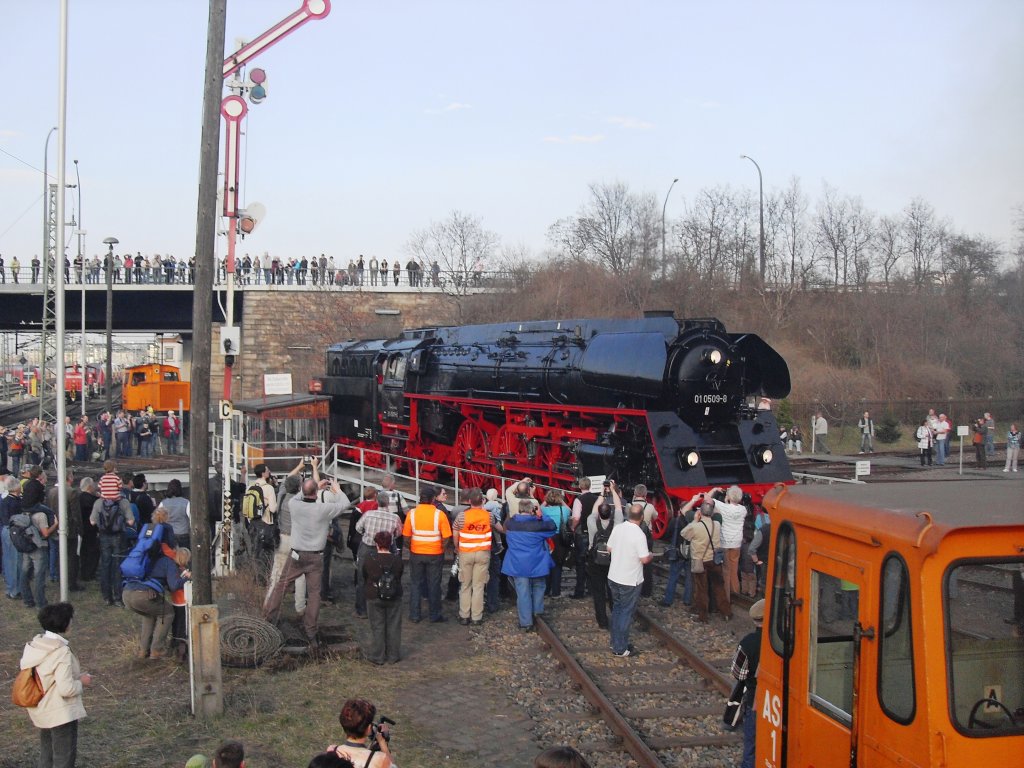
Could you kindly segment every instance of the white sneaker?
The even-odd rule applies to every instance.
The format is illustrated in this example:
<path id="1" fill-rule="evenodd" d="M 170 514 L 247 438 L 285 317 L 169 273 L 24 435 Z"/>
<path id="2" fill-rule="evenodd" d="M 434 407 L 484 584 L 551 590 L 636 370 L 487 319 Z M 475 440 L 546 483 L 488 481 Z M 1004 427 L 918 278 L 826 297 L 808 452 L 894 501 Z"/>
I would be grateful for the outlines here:
<path id="1" fill-rule="evenodd" d="M 1001 471 L 1005 472 L 1009 472 L 1009 469 L 1005 468 Z"/>

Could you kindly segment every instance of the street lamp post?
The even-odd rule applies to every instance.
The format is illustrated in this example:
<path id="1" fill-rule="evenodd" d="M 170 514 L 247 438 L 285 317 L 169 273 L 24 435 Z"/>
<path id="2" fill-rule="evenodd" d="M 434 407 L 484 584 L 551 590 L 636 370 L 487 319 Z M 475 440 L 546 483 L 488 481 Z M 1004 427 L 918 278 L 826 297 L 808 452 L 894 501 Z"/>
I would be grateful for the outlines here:
<path id="1" fill-rule="evenodd" d="M 762 172 L 758 163 L 752 158 L 746 155 L 740 155 L 741 159 L 746 159 L 751 161 L 755 166 L 757 170 L 759 178 L 759 246 L 760 250 L 759 259 L 759 267 L 760 283 L 762 288 L 764 288 L 766 267 L 765 254 L 764 215 L 763 182 Z"/>
<path id="2" fill-rule="evenodd" d="M 116 237 L 106 237 L 103 243 L 108 245 L 108 249 L 106 269 L 106 370 L 106 412 L 112 412 L 112 321 L 113 317 L 112 304 L 113 293 L 112 288 L 114 261 L 114 246 L 120 242 Z M 107 446 L 108 453 L 112 446 Z"/>
<path id="3" fill-rule="evenodd" d="M 85 324 L 86 316 L 85 268 L 82 245 L 82 237 L 85 233 L 83 229 L 83 222 L 81 200 L 81 186 L 78 159 L 72 160 L 75 166 L 78 198 L 77 258 L 79 265 L 79 276 L 81 292 L 81 362 L 80 366 L 81 380 L 81 409 L 82 417 L 86 416 L 86 328 Z"/>
<path id="4" fill-rule="evenodd" d="M 661 225 L 661 233 L 662 237 L 661 250 L 661 276 L 663 280 L 666 275 L 666 215 L 667 203 L 671 192 L 674 186 L 678 182 L 679 178 L 674 178 L 668 189 L 664 200 Z"/>

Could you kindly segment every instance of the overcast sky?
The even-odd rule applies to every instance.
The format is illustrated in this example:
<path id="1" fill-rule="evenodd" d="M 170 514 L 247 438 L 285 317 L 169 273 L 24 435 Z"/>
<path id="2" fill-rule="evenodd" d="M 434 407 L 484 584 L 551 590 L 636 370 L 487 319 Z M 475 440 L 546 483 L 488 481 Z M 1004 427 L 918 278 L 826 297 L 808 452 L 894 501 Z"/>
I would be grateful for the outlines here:
<path id="1" fill-rule="evenodd" d="M 243 166 L 243 201 L 264 203 L 269 215 L 238 251 L 296 256 L 325 252 L 340 258 L 403 255 L 411 233 L 457 209 L 477 216 L 507 244 L 544 251 L 549 224 L 578 210 L 592 182 L 622 181 L 661 200 L 673 178 L 680 177 L 667 206 L 671 220 L 702 186 L 757 187 L 756 170 L 738 156 L 749 153 L 762 167 L 767 191 L 798 175 L 813 200 L 826 181 L 879 213 L 895 213 L 921 195 L 960 230 L 1010 241 L 1016 209 L 1024 200 L 1024 3 L 1019 0 L 811 2 L 662 2 L 421 0 L 335 1 L 329 17 L 306 25 L 257 60 L 268 73 L 269 98 L 250 109 Z M 88 254 L 99 252 L 103 237 L 117 236 L 126 250 L 187 256 L 194 250 L 201 108 L 207 3 L 197 0 L 71 0 L 67 164 L 70 183 L 79 159 Z M 0 113 L 0 254 L 30 257 L 42 247 L 43 142 L 57 118 L 58 0 L 0 0 L 0 57 L 4 82 Z M 229 0 L 227 48 L 239 37 L 253 38 L 299 7 L 302 0 Z M 50 170 L 58 163 L 52 142 Z"/>

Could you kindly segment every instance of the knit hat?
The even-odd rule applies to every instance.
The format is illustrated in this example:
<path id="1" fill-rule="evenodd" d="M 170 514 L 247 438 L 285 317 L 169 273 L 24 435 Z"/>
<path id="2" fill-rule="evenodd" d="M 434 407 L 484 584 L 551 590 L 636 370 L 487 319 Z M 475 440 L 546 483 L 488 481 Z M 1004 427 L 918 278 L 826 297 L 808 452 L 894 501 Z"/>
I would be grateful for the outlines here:
<path id="1" fill-rule="evenodd" d="M 750 619 L 754 622 L 759 625 L 763 622 L 765 609 L 765 600 L 761 599 L 756 602 L 750 607 L 749 612 Z"/>
<path id="2" fill-rule="evenodd" d="M 184 768 L 209 768 L 209 762 L 207 758 L 200 754 L 194 754 L 186 763 Z"/>

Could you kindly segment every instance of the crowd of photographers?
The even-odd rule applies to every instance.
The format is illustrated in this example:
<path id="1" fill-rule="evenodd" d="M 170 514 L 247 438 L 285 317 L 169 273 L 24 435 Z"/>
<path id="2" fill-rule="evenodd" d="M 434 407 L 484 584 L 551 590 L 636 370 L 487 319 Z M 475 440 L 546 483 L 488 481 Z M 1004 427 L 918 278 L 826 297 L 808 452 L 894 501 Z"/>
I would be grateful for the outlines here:
<path id="1" fill-rule="evenodd" d="M 446 623 L 444 601 L 456 603 L 458 623 L 476 627 L 501 609 L 502 598 L 515 601 L 519 629 L 530 632 L 547 599 L 560 599 L 564 568 L 576 569 L 574 599 L 592 599 L 595 623 L 609 631 L 612 654 L 625 658 L 638 655 L 628 636 L 639 597 L 653 597 L 653 525 L 657 513 L 643 484 L 624 495 L 612 479 L 594 485 L 585 479 L 570 504 L 560 490 L 550 490 L 541 498 L 530 477 L 511 484 L 502 497 L 496 489 L 467 488 L 458 504 L 448 501 L 446 488 L 422 485 L 417 504 L 410 506 L 396 489 L 394 476 L 383 477 L 379 488 L 367 488 L 358 503 L 349 500 L 335 481 L 319 477 L 317 461 L 309 456 L 278 483 L 266 465 L 256 466 L 257 481 L 241 497 L 237 511 L 247 533 L 245 546 L 267 578 L 264 618 L 278 622 L 286 592 L 291 589 L 313 656 L 319 652 L 318 610 L 322 601 L 337 602 L 330 565 L 336 551 L 350 550 L 354 562 L 352 612 L 367 621 L 362 646 L 364 659 L 373 664 L 397 663 L 401 658 L 401 629 L 406 605 L 408 621 Z M 763 511 L 754 514 L 748 498 L 735 486 L 698 494 L 673 511 L 662 540 L 669 570 L 660 604 L 671 607 L 681 586 L 681 600 L 701 623 L 716 611 L 724 621 L 732 620 L 731 596 L 739 591 L 752 596 L 763 590 L 771 521 Z M 392 765 L 387 732 L 369 701 L 348 700 L 339 715 L 346 739 L 313 758 L 311 766 L 367 766 L 381 768 Z M 66 668 L 78 676 L 65 687 L 80 701 L 65 724 L 39 720 L 44 753 L 74 752 L 74 739 L 64 744 L 64 731 L 84 715 L 80 695 L 90 676 L 77 673 L 77 661 Z M 69 652 L 65 634 L 73 612 L 62 610 L 39 615 L 45 631 L 34 640 L 48 654 Z M 539 755 L 537 765 L 586 766 L 579 754 L 561 748 Z M 219 749 L 210 765 L 241 766 L 244 758 L 241 745 L 234 741 Z M 145 477 L 119 479 L 111 461 L 93 499 L 103 499 L 106 479 L 119 486 L 112 491 L 119 499 L 122 481 L 145 487 Z M 104 592 L 108 604 L 121 599 L 112 577 Z M 407 563 L 409 600 L 404 601 L 403 576 Z M 187 545 L 188 524 L 180 530 L 179 546 Z M 69 570 L 77 589 L 78 563 Z"/>

